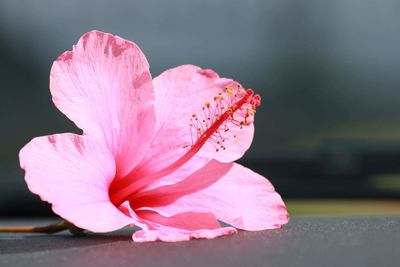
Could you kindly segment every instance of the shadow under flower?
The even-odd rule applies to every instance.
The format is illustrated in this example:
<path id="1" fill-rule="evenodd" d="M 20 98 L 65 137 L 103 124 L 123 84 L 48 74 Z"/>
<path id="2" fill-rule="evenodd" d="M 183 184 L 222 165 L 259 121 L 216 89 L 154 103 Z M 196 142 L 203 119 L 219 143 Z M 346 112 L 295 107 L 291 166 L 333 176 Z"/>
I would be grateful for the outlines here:
<path id="1" fill-rule="evenodd" d="M 82 235 L 73 235 L 67 231 L 65 231 L 55 234 L 22 233 L 6 233 L 0 235 L 0 254 L 9 254 L 24 253 L 44 251 L 49 251 L 94 246 L 114 243 L 117 242 L 132 242 L 132 233 L 139 228 L 132 228 L 128 227 L 115 232 L 99 234 L 100 233 L 86 233 Z"/>

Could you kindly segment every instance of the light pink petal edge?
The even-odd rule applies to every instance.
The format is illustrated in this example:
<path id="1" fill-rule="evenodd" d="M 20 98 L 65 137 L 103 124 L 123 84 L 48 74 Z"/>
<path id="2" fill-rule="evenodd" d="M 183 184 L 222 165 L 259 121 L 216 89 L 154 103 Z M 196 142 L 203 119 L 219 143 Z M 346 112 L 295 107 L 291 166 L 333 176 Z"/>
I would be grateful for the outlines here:
<path id="1" fill-rule="evenodd" d="M 87 137 L 71 134 L 58 134 L 54 135 L 35 138 L 20 150 L 20 160 L 21 168 L 25 170 L 25 179 L 30 190 L 41 197 L 41 199 L 52 204 L 52 208 L 55 213 L 79 227 L 94 232 L 107 232 L 119 229 L 133 222 L 131 218 L 125 215 L 112 205 L 108 196 L 108 187 L 115 175 L 115 167 L 114 158 L 108 150 L 100 144 Z"/>
<path id="2" fill-rule="evenodd" d="M 92 31 L 83 35 L 73 49 L 62 54 L 53 64 L 50 75 L 50 87 L 55 105 L 61 111 L 88 135 L 94 138 L 106 146 L 116 159 L 116 168 L 118 176 L 122 177 L 132 170 L 143 157 L 149 146 L 156 122 L 154 106 L 154 95 L 151 76 L 148 63 L 140 48 L 135 44 L 118 36 L 97 31 Z"/>
<path id="3" fill-rule="evenodd" d="M 135 232 L 132 237 L 134 242 L 146 242 L 159 241 L 170 242 L 187 241 L 193 239 L 211 239 L 222 236 L 235 234 L 238 231 L 232 227 L 220 227 L 220 225 L 213 214 L 209 213 L 189 212 L 179 213 L 172 216 L 164 216 L 152 210 L 143 210 L 135 212 L 131 209 L 131 216 L 136 219 L 136 224 L 143 229 Z"/>
<path id="4" fill-rule="evenodd" d="M 184 180 L 174 185 L 160 187 L 141 194 L 136 199 L 142 206 L 152 208 L 164 216 L 172 216 L 175 214 L 195 209 L 200 211 L 213 213 L 217 219 L 243 230 L 258 230 L 278 228 L 287 223 L 289 219 L 288 212 L 282 199 L 268 180 L 264 177 L 254 172 L 247 168 L 235 163 L 230 164 L 213 161 Z"/>

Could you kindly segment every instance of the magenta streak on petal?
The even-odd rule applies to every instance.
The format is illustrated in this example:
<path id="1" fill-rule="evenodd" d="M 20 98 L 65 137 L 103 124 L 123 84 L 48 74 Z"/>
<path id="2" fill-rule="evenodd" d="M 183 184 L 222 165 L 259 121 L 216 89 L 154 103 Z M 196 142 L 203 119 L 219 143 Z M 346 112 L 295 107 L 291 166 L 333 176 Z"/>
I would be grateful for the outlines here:
<path id="1" fill-rule="evenodd" d="M 124 179 L 116 181 L 113 185 L 110 186 L 110 201 L 117 207 L 130 198 L 132 195 L 146 187 L 152 181 L 170 174 L 182 166 L 192 158 L 213 135 L 220 127 L 224 122 L 232 118 L 233 114 L 241 108 L 245 103 L 251 104 L 253 109 L 260 105 L 260 95 L 254 95 L 254 90 L 248 89 L 242 98 L 228 106 L 227 110 L 219 116 L 216 119 L 202 134 L 186 153 L 170 165 L 163 169 L 138 181 L 129 178 L 128 176 Z"/>

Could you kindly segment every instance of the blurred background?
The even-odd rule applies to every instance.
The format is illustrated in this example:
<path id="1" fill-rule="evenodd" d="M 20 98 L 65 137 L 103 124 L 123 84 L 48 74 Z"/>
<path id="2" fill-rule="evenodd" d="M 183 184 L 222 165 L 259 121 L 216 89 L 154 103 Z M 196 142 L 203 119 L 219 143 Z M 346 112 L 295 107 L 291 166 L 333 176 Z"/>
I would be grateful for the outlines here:
<path id="1" fill-rule="evenodd" d="M 400 52 L 400 0 L 369 1 L 363 0 L 264 0 L 132 1 L 80 0 L 58 1 L 47 0 L 27 1 L 0 0 L 0 216 L 43 216 L 51 214 L 50 207 L 28 191 L 18 161 L 18 150 L 33 137 L 55 133 L 80 131 L 68 119 L 53 106 L 48 86 L 50 65 L 63 51 L 70 50 L 84 32 L 95 29 L 119 35 L 137 43 L 147 56 L 154 77 L 166 69 L 188 63 L 214 69 L 222 76 L 234 78 L 247 87 L 253 88 L 263 96 L 263 103 L 256 115 L 256 132 L 253 145 L 241 162 L 269 178 L 286 201 L 292 214 L 400 214 Z"/>

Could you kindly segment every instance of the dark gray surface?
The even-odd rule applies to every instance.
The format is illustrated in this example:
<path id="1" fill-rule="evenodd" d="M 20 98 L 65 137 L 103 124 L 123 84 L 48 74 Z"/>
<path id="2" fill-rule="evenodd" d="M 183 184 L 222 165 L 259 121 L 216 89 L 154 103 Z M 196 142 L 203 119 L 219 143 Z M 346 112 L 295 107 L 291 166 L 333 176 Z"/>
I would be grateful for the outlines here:
<path id="1" fill-rule="evenodd" d="M 133 243 L 130 238 L 131 230 L 125 230 L 108 235 L 98 235 L 83 237 L 73 237 L 66 233 L 52 236 L 40 235 L 0 234 L 0 265 L 5 266 L 112 266 L 308 266 L 399 266 L 400 260 L 400 217 L 340 218 L 320 218 L 298 217 L 292 219 L 290 223 L 282 229 L 256 232 L 247 232 L 241 231 L 237 235 L 213 240 L 200 240 L 176 243 Z"/>

